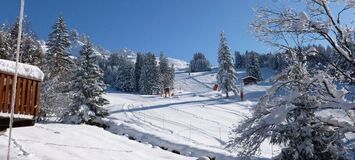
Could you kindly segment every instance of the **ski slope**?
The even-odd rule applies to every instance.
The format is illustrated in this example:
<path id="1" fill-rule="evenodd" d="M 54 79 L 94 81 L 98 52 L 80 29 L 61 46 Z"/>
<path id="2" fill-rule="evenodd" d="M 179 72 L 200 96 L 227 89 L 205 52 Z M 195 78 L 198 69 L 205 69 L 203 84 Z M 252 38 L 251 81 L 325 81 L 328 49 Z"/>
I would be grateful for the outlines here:
<path id="1" fill-rule="evenodd" d="M 176 150 L 180 152 L 184 155 L 197 157 L 204 156 L 215 157 L 218 159 L 234 159 L 235 155 L 225 150 L 225 146 L 228 140 L 228 134 L 234 124 L 237 124 L 250 115 L 253 109 L 253 105 L 257 103 L 258 98 L 270 87 L 270 83 L 264 82 L 257 85 L 245 86 L 243 90 L 245 94 L 246 100 L 241 102 L 238 96 L 233 96 L 228 99 L 221 97 L 221 93 L 212 90 L 212 86 L 216 83 L 216 69 L 209 72 L 191 73 L 191 75 L 185 72 L 176 72 L 174 91 L 175 95 L 173 97 L 165 98 L 153 95 L 140 95 L 123 93 L 119 93 L 112 90 L 104 96 L 112 103 L 107 107 L 111 115 L 107 118 L 111 120 L 116 124 L 109 131 L 119 134 L 127 134 L 142 142 L 151 144 L 155 146 L 160 146 L 168 148 L 168 150 Z M 265 144 L 261 157 L 271 157 L 273 153 L 271 146 Z M 265 79 L 273 74 L 271 70 L 263 70 Z M 246 75 L 244 71 L 239 71 L 238 74 L 239 79 Z M 237 84 L 241 84 L 240 79 Z"/>
<path id="2" fill-rule="evenodd" d="M 82 125 L 48 124 L 37 124 L 33 127 L 15 128 L 12 141 L 12 160 L 60 160 L 64 159 L 77 160 L 94 160 L 98 159 L 109 160 L 141 160 L 194 160 L 198 157 L 208 156 L 223 160 L 236 159 L 235 154 L 229 152 L 224 148 L 228 139 L 228 134 L 232 126 L 241 122 L 245 117 L 250 115 L 257 100 L 271 85 L 265 81 L 257 85 L 243 87 L 247 100 L 241 102 L 238 97 L 233 96 L 229 99 L 223 98 L 220 93 L 211 89 L 215 81 L 216 70 L 209 72 L 193 73 L 189 74 L 181 71 L 176 73 L 175 97 L 165 98 L 154 95 L 143 95 L 119 93 L 110 89 L 105 96 L 112 103 L 106 107 L 110 110 L 110 116 L 106 119 L 111 126 L 106 130 L 94 126 Z M 4 135 L 0 135 L 0 160 L 5 159 L 8 136 L 7 131 Z M 264 144 L 260 158 L 267 158 L 278 152 L 276 147 Z M 264 78 L 273 74 L 271 70 L 264 70 Z M 239 79 L 245 75 L 245 71 L 238 71 Z"/>
<path id="3" fill-rule="evenodd" d="M 11 153 L 11 160 L 136 160 L 193 160 L 197 158 L 180 156 L 180 155 L 165 151 L 157 147 L 153 147 L 152 145 L 139 143 L 135 141 L 130 140 L 126 137 L 116 135 L 97 127 L 85 125 L 44 124 L 37 124 L 33 127 L 29 127 L 17 128 L 13 130 L 13 135 Z M 7 151 L 8 133 L 4 135 L 0 136 L 0 160 L 5 160 Z"/>

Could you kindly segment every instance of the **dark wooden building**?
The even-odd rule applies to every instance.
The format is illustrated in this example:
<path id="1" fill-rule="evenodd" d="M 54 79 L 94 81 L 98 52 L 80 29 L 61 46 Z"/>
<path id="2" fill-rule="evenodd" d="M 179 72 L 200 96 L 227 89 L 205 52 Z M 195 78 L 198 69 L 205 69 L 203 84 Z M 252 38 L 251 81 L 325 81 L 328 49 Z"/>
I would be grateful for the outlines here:
<path id="1" fill-rule="evenodd" d="M 248 77 L 244 77 L 243 80 L 242 78 L 244 85 L 248 85 L 257 84 L 257 78 L 256 78 L 252 76 L 246 76 Z"/>

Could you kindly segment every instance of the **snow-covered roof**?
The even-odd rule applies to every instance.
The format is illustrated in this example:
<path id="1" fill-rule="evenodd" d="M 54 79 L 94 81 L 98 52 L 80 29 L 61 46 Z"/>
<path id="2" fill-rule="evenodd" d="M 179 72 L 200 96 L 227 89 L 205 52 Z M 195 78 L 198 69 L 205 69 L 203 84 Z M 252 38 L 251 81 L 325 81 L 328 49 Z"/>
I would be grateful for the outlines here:
<path id="1" fill-rule="evenodd" d="M 31 65 L 20 63 L 18 63 L 18 75 L 25 78 L 33 79 L 42 81 L 44 77 L 44 75 L 43 73 L 38 67 Z M 9 74 L 14 75 L 15 73 L 16 62 L 2 59 L 0 59 L 0 72 L 3 72 Z"/>
<path id="2" fill-rule="evenodd" d="M 242 79 L 242 80 L 250 78 L 257 79 L 256 77 L 252 76 L 247 76 L 243 78 Z"/>

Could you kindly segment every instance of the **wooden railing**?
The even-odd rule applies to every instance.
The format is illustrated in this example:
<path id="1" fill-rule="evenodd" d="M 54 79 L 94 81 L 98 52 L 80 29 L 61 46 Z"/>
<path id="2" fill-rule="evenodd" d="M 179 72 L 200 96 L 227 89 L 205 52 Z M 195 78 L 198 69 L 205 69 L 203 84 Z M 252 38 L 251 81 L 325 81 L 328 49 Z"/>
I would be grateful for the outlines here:
<path id="1" fill-rule="evenodd" d="M 37 116 L 39 112 L 40 89 L 40 85 L 41 81 L 32 79 L 25 78 L 20 76 L 18 76 L 17 82 L 15 102 L 14 111 L 14 113 L 18 115 L 22 115 L 33 116 L 34 120 Z M 9 74 L 0 72 L 0 112 L 5 113 L 10 113 L 11 111 L 12 93 L 13 78 L 14 76 Z"/>

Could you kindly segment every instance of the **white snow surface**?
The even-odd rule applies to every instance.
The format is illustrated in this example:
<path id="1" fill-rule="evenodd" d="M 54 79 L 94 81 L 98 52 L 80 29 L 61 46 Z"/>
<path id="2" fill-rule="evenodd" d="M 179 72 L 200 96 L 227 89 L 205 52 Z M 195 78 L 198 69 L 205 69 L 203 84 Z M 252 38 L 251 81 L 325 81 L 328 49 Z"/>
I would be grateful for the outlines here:
<path id="1" fill-rule="evenodd" d="M 97 127 L 84 125 L 44 124 L 37 124 L 32 127 L 16 128 L 13 133 L 12 152 L 13 160 L 60 160 L 64 159 L 77 160 L 94 160 L 98 159 L 111 160 L 175 160 L 205 159 L 209 156 L 221 160 L 227 160 L 236 159 L 236 155 L 226 150 L 225 147 L 231 127 L 240 123 L 246 116 L 250 116 L 253 108 L 259 98 L 271 85 L 267 82 L 262 82 L 255 85 L 243 86 L 245 101 L 241 101 L 237 95 L 228 99 L 221 97 L 221 92 L 211 90 L 216 81 L 216 68 L 209 72 L 189 73 L 178 71 L 176 75 L 174 97 L 164 98 L 158 95 L 143 95 L 122 93 L 111 90 L 104 96 L 112 103 L 106 106 L 110 113 L 106 120 L 110 120 L 110 127 L 106 130 Z M 262 145 L 260 158 L 269 158 L 278 153 L 280 148 L 266 143 Z M 7 133 L 0 137 L 0 160 L 6 157 Z M 263 79 L 267 79 L 274 73 L 270 70 L 263 69 Z M 241 78 L 245 76 L 245 71 L 238 71 L 238 84 L 241 84 Z M 182 155 L 172 153 L 173 150 L 180 152 Z M 136 140 L 130 140 L 125 136 L 132 137 Z M 164 146 L 168 151 L 159 148 Z"/>
<path id="2" fill-rule="evenodd" d="M 245 101 L 240 101 L 239 96 L 235 96 L 228 99 L 221 97 L 221 92 L 211 90 L 216 81 L 216 70 L 209 72 L 202 72 L 189 74 L 184 72 L 177 72 L 176 75 L 174 97 L 164 98 L 158 95 L 141 95 L 122 93 L 111 90 L 104 96 L 112 103 L 107 106 L 111 115 L 107 119 L 114 121 L 115 125 L 109 129 L 111 132 L 119 134 L 127 134 L 142 142 L 165 147 L 171 150 L 176 150 L 187 156 L 201 157 L 205 156 L 214 157 L 218 159 L 235 159 L 235 153 L 226 152 L 225 146 L 229 139 L 228 136 L 232 126 L 238 124 L 248 116 L 250 116 L 253 108 L 260 96 L 263 95 L 270 86 L 267 82 L 262 82 L 257 85 L 244 86 Z M 278 148 L 267 144 L 263 144 L 261 158 L 268 158 L 278 153 Z M 238 71 L 238 84 L 241 84 L 241 78 L 245 76 L 245 71 Z M 264 70 L 264 79 L 273 74 L 271 70 Z"/>
<path id="3" fill-rule="evenodd" d="M 14 118 L 28 119 L 32 119 L 35 117 L 33 115 L 29 115 L 19 114 L 14 114 Z M 0 112 L 0 117 L 11 117 L 11 113 L 6 113 Z"/>
<path id="4" fill-rule="evenodd" d="M 149 144 L 144 144 L 130 140 L 126 137 L 113 134 L 97 127 L 85 125 L 44 124 L 37 124 L 33 127 L 15 128 L 13 131 L 13 135 L 11 153 L 11 160 L 192 160 L 197 158 L 181 156 L 177 154 L 163 150 L 158 147 L 153 146 Z M 0 136 L 0 159 L 2 160 L 6 159 L 8 132 L 4 135 Z"/>
<path id="5" fill-rule="evenodd" d="M 18 75 L 27 78 L 34 79 L 42 81 L 44 77 L 44 75 L 42 71 L 37 67 L 32 65 L 22 63 L 18 63 Z M 9 74 L 14 75 L 15 73 L 16 62 L 2 59 L 0 59 L 0 71 Z"/>

